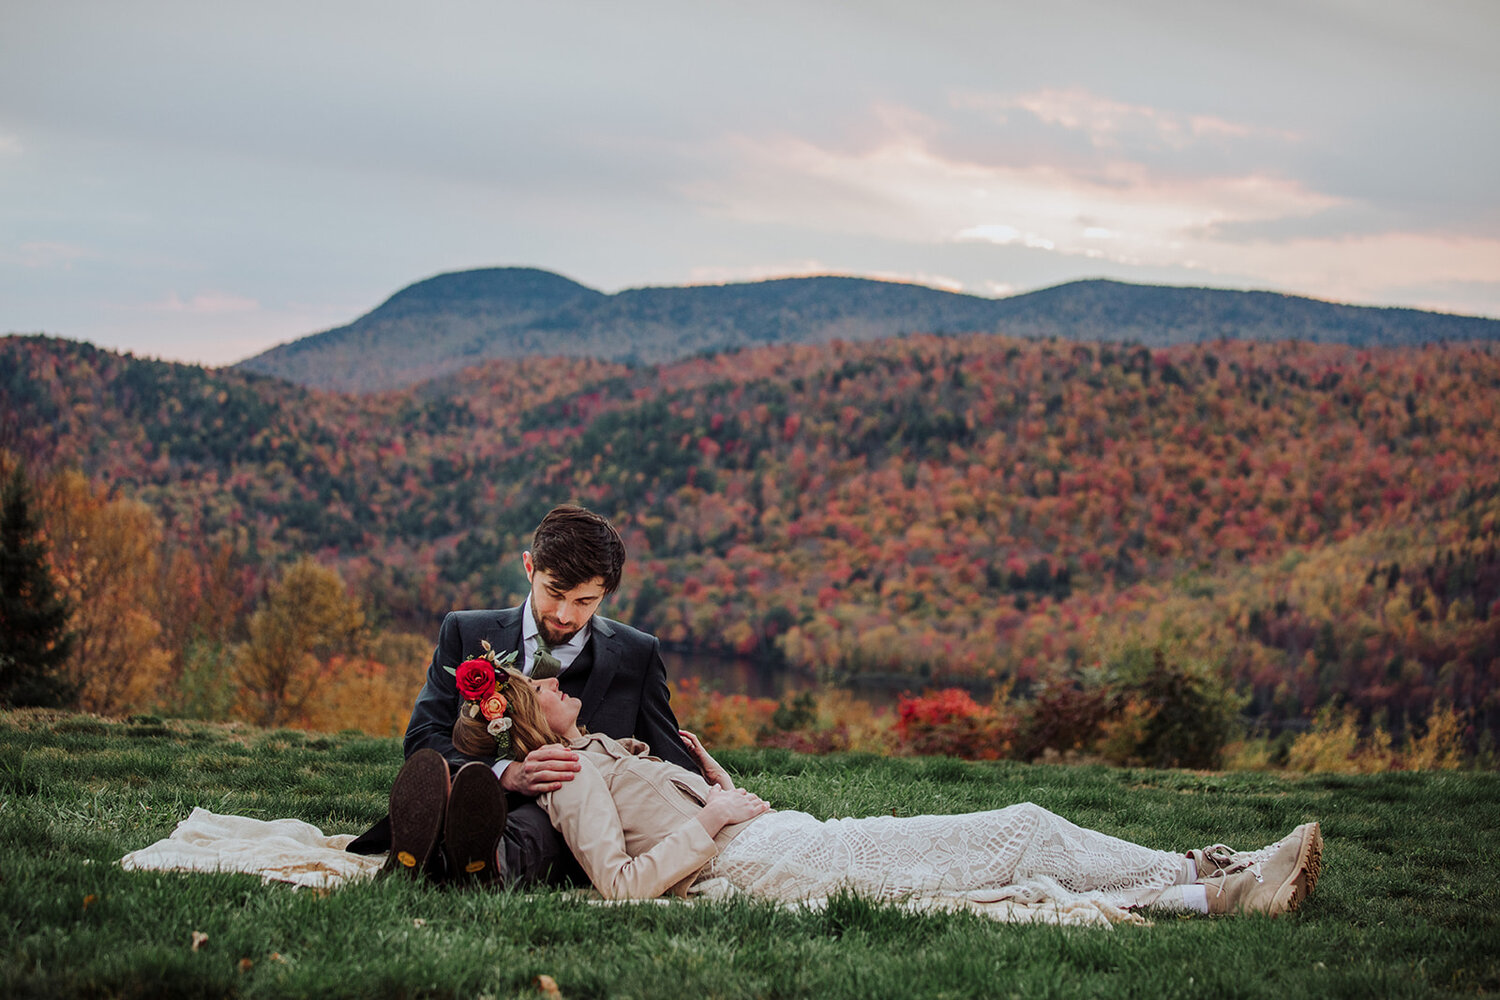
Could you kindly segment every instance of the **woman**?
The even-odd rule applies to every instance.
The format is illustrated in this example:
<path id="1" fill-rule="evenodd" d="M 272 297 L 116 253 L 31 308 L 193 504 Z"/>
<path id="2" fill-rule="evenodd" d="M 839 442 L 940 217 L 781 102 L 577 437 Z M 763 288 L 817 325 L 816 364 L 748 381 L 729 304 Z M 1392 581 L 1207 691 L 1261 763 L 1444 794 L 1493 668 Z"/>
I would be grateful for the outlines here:
<path id="1" fill-rule="evenodd" d="M 1152 850 L 1081 828 L 1031 803 L 965 815 L 819 820 L 804 813 L 775 810 L 752 792 L 739 788 L 691 733 L 681 734 L 703 767 L 704 777 L 650 756 L 645 743 L 582 733 L 577 724 L 580 701 L 559 691 L 556 678 L 532 682 L 509 670 L 513 732 L 539 735 L 516 740 L 515 756 L 528 754 L 533 739 L 561 742 L 578 752 L 581 768 L 573 780 L 537 798 L 598 891 L 608 898 L 651 898 L 670 891 L 682 895 L 695 880 L 721 876 L 738 889 L 785 902 L 824 896 L 841 887 L 879 898 L 954 897 L 984 902 L 1091 901 L 1124 908 L 1153 904 L 1217 913 L 1255 911 L 1276 914 L 1294 910 L 1312 890 L 1320 868 L 1321 836 L 1317 823 L 1304 824 L 1283 840 L 1257 852 L 1233 852 L 1222 845 L 1182 854 Z"/>

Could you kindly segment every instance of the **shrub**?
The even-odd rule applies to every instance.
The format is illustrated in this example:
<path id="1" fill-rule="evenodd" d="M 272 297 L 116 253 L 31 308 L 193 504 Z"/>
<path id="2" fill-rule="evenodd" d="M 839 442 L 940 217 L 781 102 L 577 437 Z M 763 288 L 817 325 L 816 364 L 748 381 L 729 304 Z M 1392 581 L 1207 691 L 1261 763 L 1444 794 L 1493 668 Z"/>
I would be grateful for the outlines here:
<path id="1" fill-rule="evenodd" d="M 1014 753 L 1023 760 L 1034 760 L 1049 750 L 1061 753 L 1091 749 L 1099 738 L 1105 721 L 1119 712 L 1115 697 L 1105 686 L 1086 682 L 1077 678 L 1057 678 L 1042 683 L 1030 701 L 1023 709 L 1025 720 L 1020 726 Z"/>
<path id="2" fill-rule="evenodd" d="M 772 715 L 771 721 L 776 730 L 783 731 L 805 730 L 813 727 L 817 720 L 817 701 L 811 692 L 805 691 L 790 696 L 778 704 Z"/>
<path id="3" fill-rule="evenodd" d="M 1439 705 L 1432 710 L 1423 735 L 1409 739 L 1403 758 L 1404 767 L 1411 770 L 1450 770 L 1459 768 L 1464 762 L 1464 738 L 1467 718 L 1451 706 Z"/>
<path id="4" fill-rule="evenodd" d="M 1374 773 L 1392 769 L 1395 761 L 1390 749 L 1390 735 L 1381 727 L 1375 726 L 1368 738 L 1361 739 L 1358 725 L 1357 712 L 1351 708 L 1341 710 L 1329 705 L 1318 712 L 1310 730 L 1294 738 L 1288 752 L 1287 769 L 1307 772 Z"/>
<path id="5" fill-rule="evenodd" d="M 1159 767 L 1218 768 L 1223 763 L 1224 749 L 1233 732 L 1239 701 L 1211 667 L 1177 656 L 1169 661 L 1163 647 L 1157 646 L 1148 653 L 1141 647 L 1128 647 L 1110 668 L 1112 684 L 1117 694 L 1113 717 L 1103 728 L 1101 747 L 1111 762 Z"/>
<path id="6" fill-rule="evenodd" d="M 1011 755 L 1015 748 L 1017 727 L 1013 713 L 1002 708 L 1003 694 L 998 693 L 989 706 L 980 706 L 966 691 L 950 687 L 918 697 L 903 694 L 898 704 L 895 733 L 900 751 L 908 754 L 953 756 L 974 759 L 997 759 Z"/>
<path id="7" fill-rule="evenodd" d="M 904 695 L 899 700 L 897 730 L 902 739 L 909 739 L 916 730 L 946 726 L 978 716 L 983 710 L 966 691 L 956 688 L 948 688 L 925 694 L 919 697 Z"/>
<path id="8" fill-rule="evenodd" d="M 817 696 L 817 727 L 839 732 L 846 744 L 842 749 L 883 754 L 892 754 L 896 737 L 894 713 L 872 707 L 868 702 L 855 698 L 846 691 L 835 689 L 821 690 Z"/>
<path id="9" fill-rule="evenodd" d="M 721 747 L 751 747 L 756 745 L 758 734 L 768 726 L 779 703 L 771 699 L 755 698 L 740 694 L 727 696 L 717 691 L 704 692 L 698 678 L 688 678 L 681 681 L 669 682 L 673 709 L 682 727 L 698 735 L 710 752 Z"/>

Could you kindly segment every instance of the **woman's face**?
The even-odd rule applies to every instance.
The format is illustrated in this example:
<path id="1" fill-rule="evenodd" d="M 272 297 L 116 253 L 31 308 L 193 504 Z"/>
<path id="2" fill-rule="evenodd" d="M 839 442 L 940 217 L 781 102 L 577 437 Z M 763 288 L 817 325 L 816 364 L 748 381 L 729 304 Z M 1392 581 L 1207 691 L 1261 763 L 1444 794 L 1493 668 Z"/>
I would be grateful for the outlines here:
<path id="1" fill-rule="evenodd" d="M 575 725 L 581 706 L 581 701 L 560 691 L 556 677 L 530 681 L 537 695 L 540 710 L 548 725 L 555 733 L 562 735 L 568 733 Z"/>

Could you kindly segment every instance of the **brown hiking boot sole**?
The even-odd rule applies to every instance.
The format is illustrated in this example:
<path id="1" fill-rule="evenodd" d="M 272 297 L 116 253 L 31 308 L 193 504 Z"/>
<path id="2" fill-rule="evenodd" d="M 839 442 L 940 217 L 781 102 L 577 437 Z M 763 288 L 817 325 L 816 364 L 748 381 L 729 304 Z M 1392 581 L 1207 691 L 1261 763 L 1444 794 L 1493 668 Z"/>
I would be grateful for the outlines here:
<path id="1" fill-rule="evenodd" d="M 440 833 L 449 798 L 449 771 L 447 761 L 434 749 L 422 749 L 413 754 L 402 768 L 392 786 L 389 799 L 389 811 L 391 826 L 391 849 L 381 872 L 403 871 L 412 879 L 421 876 L 432 858 Z"/>
<path id="2" fill-rule="evenodd" d="M 453 780 L 444 829 L 444 845 L 449 861 L 449 878 L 457 884 L 503 885 L 505 873 L 500 867 L 499 848 L 507 816 L 506 793 L 491 769 L 482 763 L 471 762 L 459 770 Z"/>
<path id="3" fill-rule="evenodd" d="M 1301 869 L 1293 880 L 1296 891 L 1288 909 L 1295 910 L 1310 896 L 1315 887 L 1321 871 L 1321 859 L 1323 840 L 1319 823 L 1313 822 L 1304 826 L 1308 828 L 1301 860 Z"/>
<path id="4" fill-rule="evenodd" d="M 1316 881 L 1321 858 L 1322 840 L 1319 824 L 1314 822 L 1297 827 L 1292 834 L 1301 836 L 1301 843 L 1296 864 L 1292 874 L 1279 888 L 1269 911 L 1273 915 L 1296 911 L 1310 894 Z"/>

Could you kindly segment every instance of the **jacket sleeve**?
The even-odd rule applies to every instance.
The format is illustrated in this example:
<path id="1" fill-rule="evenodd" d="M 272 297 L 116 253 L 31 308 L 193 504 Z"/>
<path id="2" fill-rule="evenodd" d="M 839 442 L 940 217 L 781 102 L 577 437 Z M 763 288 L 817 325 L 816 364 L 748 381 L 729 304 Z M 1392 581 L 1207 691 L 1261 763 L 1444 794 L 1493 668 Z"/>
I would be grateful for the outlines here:
<path id="1" fill-rule="evenodd" d="M 647 667 L 643 679 L 638 714 L 634 731 L 635 737 L 649 744 L 654 755 L 696 773 L 702 774 L 702 768 L 686 747 L 678 733 L 680 726 L 671 708 L 665 668 L 660 653 L 659 641 L 653 638 Z"/>
<path id="2" fill-rule="evenodd" d="M 458 615 L 450 612 L 444 619 L 424 685 L 413 708 L 403 744 L 404 755 L 408 758 L 420 748 L 435 749 L 452 764 L 459 766 L 474 759 L 493 765 L 495 757 L 471 757 L 457 750 L 452 741 L 452 728 L 457 719 L 460 699 L 457 691 L 455 675 L 448 672 L 446 666 L 457 667 L 463 658 L 463 643 Z"/>
<path id="3" fill-rule="evenodd" d="M 581 770 L 558 790 L 541 795 L 537 799 L 598 891 L 608 899 L 647 899 L 659 896 L 698 871 L 717 854 L 718 847 L 699 822 L 691 817 L 646 852 L 632 857 L 627 851 L 623 825 L 614 801 L 597 766 L 584 754 L 580 754 Z"/>

